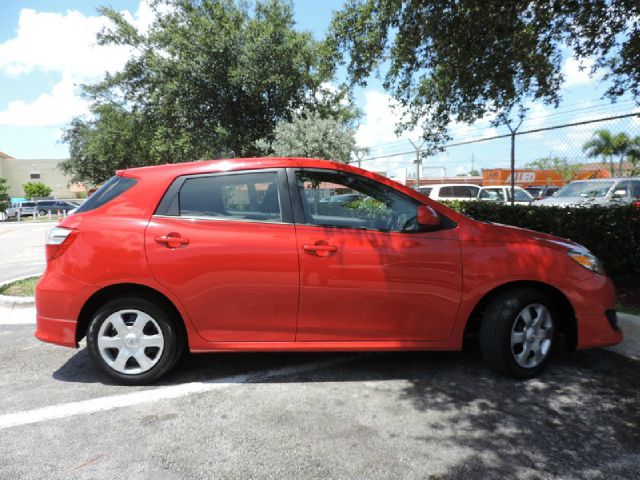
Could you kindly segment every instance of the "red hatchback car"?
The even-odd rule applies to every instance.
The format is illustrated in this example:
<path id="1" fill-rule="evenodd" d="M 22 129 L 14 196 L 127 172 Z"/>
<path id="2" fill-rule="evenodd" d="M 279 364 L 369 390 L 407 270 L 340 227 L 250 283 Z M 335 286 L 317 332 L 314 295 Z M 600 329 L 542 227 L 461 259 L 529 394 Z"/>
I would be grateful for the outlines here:
<path id="1" fill-rule="evenodd" d="M 483 357 L 492 368 L 516 378 L 531 378 L 545 367 L 558 334 L 578 349 L 616 344 L 623 338 L 616 321 L 614 289 L 595 257 L 583 247 L 565 239 L 521 229 L 475 221 L 387 178 L 347 165 L 311 159 L 260 158 L 188 163 L 121 170 L 76 211 L 48 233 L 47 245 L 48 268 L 36 287 L 37 339 L 75 348 L 85 335 L 90 356 L 100 369 L 124 384 L 151 383 L 172 368 L 186 347 L 192 352 L 253 351 L 461 350 L 465 334 L 478 334 Z"/>

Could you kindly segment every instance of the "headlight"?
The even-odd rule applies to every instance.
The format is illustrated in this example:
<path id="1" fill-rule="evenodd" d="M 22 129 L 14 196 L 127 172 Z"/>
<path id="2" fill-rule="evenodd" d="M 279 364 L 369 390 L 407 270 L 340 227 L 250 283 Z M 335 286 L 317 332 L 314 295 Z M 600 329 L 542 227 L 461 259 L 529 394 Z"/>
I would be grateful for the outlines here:
<path id="1" fill-rule="evenodd" d="M 597 257 L 596 257 L 587 250 L 579 250 L 575 249 L 570 251 L 566 253 L 577 263 L 588 270 L 600 275 L 605 275 L 605 273 L 601 263 L 600 262 Z"/>

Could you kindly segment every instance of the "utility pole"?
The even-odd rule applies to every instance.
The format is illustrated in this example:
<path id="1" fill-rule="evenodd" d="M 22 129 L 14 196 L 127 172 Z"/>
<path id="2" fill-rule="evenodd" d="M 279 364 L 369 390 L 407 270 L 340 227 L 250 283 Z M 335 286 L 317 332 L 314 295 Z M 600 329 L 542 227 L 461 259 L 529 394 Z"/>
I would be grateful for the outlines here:
<path id="1" fill-rule="evenodd" d="M 361 168 L 361 163 L 366 153 L 364 150 L 360 150 L 355 153 L 357 160 L 358 164 L 358 168 Z"/>
<path id="2" fill-rule="evenodd" d="M 416 189 L 420 188 L 419 187 L 420 175 L 420 171 L 422 163 L 421 156 L 420 158 L 421 147 L 424 145 L 425 141 L 423 141 L 418 147 L 410 138 L 409 141 L 415 150 L 416 152 L 416 160 L 413 161 L 416 165 Z"/>
<path id="3" fill-rule="evenodd" d="M 471 165 L 471 170 L 470 174 L 472 175 L 472 172 L 476 171 L 475 170 L 474 165 L 475 161 L 474 154 L 472 154 Z"/>
<path id="4" fill-rule="evenodd" d="M 517 126 L 513 128 L 510 121 L 506 121 L 505 123 L 509 130 L 511 134 L 511 159 L 510 163 L 511 177 L 511 189 L 510 187 L 511 200 L 510 202 L 513 207 L 514 203 L 515 181 L 515 139 L 516 133 L 522 124 L 524 119 L 524 112 L 521 112 L 519 116 L 519 122 Z"/>

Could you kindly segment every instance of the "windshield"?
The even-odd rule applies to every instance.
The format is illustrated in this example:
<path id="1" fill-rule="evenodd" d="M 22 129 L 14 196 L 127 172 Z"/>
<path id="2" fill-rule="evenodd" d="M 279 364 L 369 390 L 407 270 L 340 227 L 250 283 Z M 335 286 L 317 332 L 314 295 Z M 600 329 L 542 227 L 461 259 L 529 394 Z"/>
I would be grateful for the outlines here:
<path id="1" fill-rule="evenodd" d="M 604 197 L 613 185 L 615 182 L 575 182 L 567 185 L 555 193 L 553 197 L 574 197 L 593 198 Z"/>

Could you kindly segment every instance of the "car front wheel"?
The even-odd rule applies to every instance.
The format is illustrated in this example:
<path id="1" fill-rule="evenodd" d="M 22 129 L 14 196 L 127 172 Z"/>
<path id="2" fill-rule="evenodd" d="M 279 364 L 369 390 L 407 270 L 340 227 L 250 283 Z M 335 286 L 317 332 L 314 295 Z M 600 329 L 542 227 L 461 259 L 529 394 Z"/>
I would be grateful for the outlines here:
<path id="1" fill-rule="evenodd" d="M 489 304 L 482 322 L 480 332 L 480 344 L 483 357 L 491 368 L 509 376 L 521 379 L 532 378 L 541 372 L 547 365 L 553 348 L 557 311 L 555 304 L 543 293 L 535 289 L 524 288 L 507 291 L 497 296 Z"/>
<path id="2" fill-rule="evenodd" d="M 106 303 L 94 315 L 89 326 L 87 336 L 87 346 L 93 362 L 103 371 L 120 383 L 132 385 L 148 384 L 156 380 L 166 373 L 177 361 L 179 352 L 176 327 L 167 313 L 147 299 L 135 297 L 123 297 Z"/>

